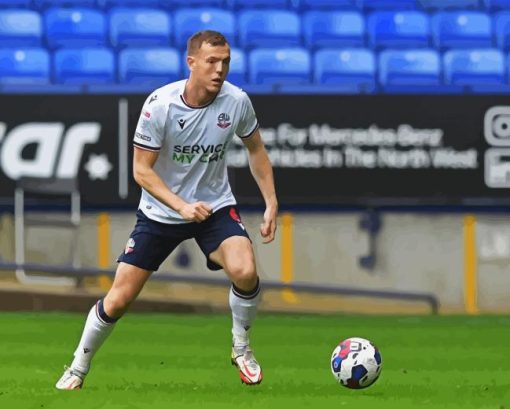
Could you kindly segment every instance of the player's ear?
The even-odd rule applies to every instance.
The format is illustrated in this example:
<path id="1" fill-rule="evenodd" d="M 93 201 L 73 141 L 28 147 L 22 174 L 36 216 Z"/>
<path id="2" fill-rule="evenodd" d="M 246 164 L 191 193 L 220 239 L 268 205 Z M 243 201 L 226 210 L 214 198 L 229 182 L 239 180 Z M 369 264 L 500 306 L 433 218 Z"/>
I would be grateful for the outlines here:
<path id="1" fill-rule="evenodd" d="M 195 67 L 196 60 L 194 56 L 188 55 L 186 60 L 188 65 L 189 70 L 192 71 L 194 70 L 194 65 Z"/>

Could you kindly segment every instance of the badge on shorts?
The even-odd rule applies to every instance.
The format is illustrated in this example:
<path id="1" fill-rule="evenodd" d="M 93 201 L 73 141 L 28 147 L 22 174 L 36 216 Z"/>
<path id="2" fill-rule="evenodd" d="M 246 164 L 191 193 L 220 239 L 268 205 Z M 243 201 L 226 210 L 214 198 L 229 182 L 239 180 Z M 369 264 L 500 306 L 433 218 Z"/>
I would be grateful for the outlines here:
<path id="1" fill-rule="evenodd" d="M 231 207 L 230 211 L 229 213 L 231 218 L 238 223 L 243 230 L 245 230 L 245 228 L 243 224 L 239 215 L 234 207 Z"/>
<path id="2" fill-rule="evenodd" d="M 133 252 L 134 252 L 135 242 L 133 238 L 129 238 L 129 239 L 127 242 L 125 249 L 125 254 L 129 254 Z"/>

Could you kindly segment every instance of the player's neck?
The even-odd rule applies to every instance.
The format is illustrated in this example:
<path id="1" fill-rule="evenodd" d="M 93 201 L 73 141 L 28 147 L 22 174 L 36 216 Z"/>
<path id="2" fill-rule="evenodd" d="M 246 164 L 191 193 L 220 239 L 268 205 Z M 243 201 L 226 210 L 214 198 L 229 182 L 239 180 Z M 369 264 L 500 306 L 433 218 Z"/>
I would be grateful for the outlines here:
<path id="1" fill-rule="evenodd" d="M 200 107 L 208 104 L 216 98 L 217 93 L 209 93 L 205 87 L 199 87 L 192 83 L 189 79 L 186 83 L 184 91 L 182 95 L 185 101 L 189 106 L 196 107 Z"/>

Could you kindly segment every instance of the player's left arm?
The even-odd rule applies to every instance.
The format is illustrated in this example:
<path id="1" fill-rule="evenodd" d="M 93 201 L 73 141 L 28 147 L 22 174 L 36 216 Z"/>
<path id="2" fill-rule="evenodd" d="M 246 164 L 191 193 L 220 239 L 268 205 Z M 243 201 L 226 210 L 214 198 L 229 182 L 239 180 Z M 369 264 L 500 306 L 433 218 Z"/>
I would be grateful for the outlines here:
<path id="1" fill-rule="evenodd" d="M 264 215 L 264 220 L 260 227 L 260 231 L 263 238 L 263 243 L 269 243 L 274 240 L 276 227 L 276 220 L 278 209 L 278 205 L 275 188 L 272 166 L 258 129 L 249 137 L 242 139 L 248 151 L 249 163 L 251 172 L 261 192 L 265 202 L 266 208 Z"/>

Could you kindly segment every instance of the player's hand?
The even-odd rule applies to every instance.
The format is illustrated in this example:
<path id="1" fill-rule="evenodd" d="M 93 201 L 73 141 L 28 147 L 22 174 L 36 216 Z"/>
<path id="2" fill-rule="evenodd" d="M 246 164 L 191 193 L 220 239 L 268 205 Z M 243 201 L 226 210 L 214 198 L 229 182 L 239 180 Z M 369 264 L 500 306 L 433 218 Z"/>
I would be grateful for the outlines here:
<path id="1" fill-rule="evenodd" d="M 276 226 L 277 207 L 266 207 L 264 214 L 264 222 L 260 226 L 260 231 L 263 238 L 263 243 L 267 244 L 273 241 L 275 236 Z"/>
<path id="2" fill-rule="evenodd" d="M 204 221 L 212 215 L 212 208 L 208 203 L 204 202 L 194 202 L 196 203 L 187 204 L 182 207 L 179 211 L 179 213 L 185 220 L 199 223 Z"/>

